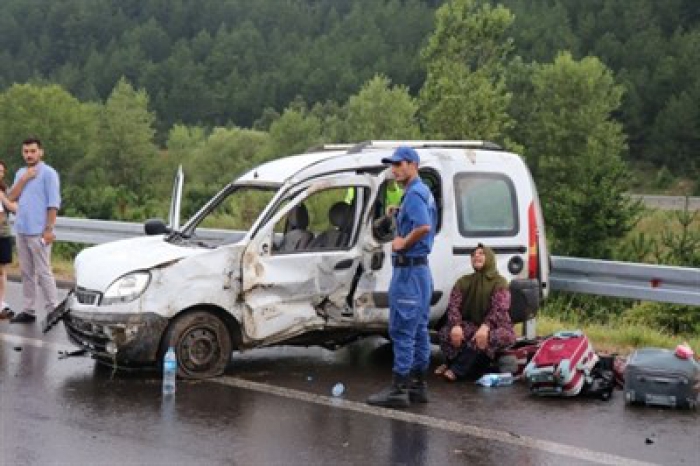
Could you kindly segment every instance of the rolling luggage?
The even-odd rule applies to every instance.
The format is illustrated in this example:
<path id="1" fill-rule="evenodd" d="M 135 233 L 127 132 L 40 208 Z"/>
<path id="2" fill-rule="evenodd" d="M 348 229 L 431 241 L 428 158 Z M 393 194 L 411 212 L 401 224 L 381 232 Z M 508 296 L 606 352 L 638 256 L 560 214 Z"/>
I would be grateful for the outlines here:
<path id="1" fill-rule="evenodd" d="M 571 332 L 559 332 L 544 341 L 533 358 L 526 367 L 524 373 L 532 393 L 545 396 L 575 396 L 579 394 L 585 383 L 591 381 L 591 372 L 598 359 L 587 337 L 580 330 Z"/>
<path id="2" fill-rule="evenodd" d="M 700 382 L 700 367 L 697 362 L 692 359 L 682 359 L 676 356 L 673 351 L 659 348 L 642 348 L 633 353 L 628 360 L 624 380 L 624 390 L 626 402 L 677 408 L 696 408 L 698 403 L 698 393 Z"/>

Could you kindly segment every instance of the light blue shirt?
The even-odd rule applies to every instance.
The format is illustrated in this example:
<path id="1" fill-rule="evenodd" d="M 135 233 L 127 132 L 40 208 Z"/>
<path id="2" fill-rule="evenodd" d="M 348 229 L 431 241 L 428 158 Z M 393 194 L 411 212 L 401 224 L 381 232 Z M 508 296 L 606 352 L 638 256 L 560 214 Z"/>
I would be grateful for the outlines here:
<path id="1" fill-rule="evenodd" d="M 37 176 L 26 183 L 19 197 L 15 223 L 15 230 L 17 234 L 28 235 L 41 235 L 46 227 L 47 209 L 52 208 L 59 209 L 61 204 L 59 176 L 55 170 L 41 161 L 37 166 Z M 26 170 L 26 166 L 16 172 L 14 182 L 15 186 Z"/>

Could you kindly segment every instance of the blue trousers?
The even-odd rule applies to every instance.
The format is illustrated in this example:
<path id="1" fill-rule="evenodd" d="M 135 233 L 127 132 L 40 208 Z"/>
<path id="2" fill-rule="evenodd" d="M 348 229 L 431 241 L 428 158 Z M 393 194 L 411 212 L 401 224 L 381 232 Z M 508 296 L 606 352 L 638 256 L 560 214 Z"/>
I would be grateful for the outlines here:
<path id="1" fill-rule="evenodd" d="M 428 369 L 430 360 L 430 341 L 428 331 L 428 324 L 433 283 L 429 267 L 425 265 L 406 267 L 394 267 L 389 292 L 390 318 L 389 325 L 389 334 L 392 340 L 394 357 L 393 370 L 395 374 L 406 376 L 413 370 L 418 371 L 424 371 Z"/>

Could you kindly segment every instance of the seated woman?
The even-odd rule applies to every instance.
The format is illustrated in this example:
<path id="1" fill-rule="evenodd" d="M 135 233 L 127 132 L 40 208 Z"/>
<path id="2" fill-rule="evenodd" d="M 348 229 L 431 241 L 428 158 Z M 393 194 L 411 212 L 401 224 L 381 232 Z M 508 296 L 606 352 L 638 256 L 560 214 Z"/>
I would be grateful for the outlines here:
<path id="1" fill-rule="evenodd" d="M 495 352 L 514 343 L 516 338 L 509 314 L 510 302 L 510 294 L 507 280 L 497 272 L 495 253 L 489 248 L 479 244 L 471 256 L 474 273 L 460 278 L 452 290 L 448 306 L 448 322 L 439 332 L 440 347 L 447 361 L 435 370 L 436 375 L 443 375 L 447 380 L 452 381 L 466 377 L 479 377 L 489 367 L 495 356 Z"/>

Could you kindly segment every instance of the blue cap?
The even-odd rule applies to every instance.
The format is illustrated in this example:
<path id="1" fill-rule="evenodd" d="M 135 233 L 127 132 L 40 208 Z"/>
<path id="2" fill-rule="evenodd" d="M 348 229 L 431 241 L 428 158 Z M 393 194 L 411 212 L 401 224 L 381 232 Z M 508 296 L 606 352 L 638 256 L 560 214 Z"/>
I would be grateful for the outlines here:
<path id="1" fill-rule="evenodd" d="M 410 147 L 406 146 L 401 146 L 396 149 L 391 157 L 382 158 L 381 162 L 385 164 L 389 164 L 398 163 L 402 161 L 412 162 L 413 163 L 420 164 L 420 158 L 416 150 Z"/>

